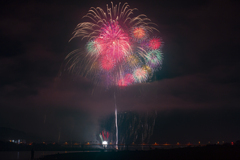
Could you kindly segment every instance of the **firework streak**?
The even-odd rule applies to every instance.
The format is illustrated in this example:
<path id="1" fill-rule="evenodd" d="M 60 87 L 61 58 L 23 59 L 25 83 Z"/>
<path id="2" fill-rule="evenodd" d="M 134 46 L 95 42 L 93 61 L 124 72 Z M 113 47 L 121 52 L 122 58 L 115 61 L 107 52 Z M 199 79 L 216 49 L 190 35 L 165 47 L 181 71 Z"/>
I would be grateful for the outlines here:
<path id="1" fill-rule="evenodd" d="M 145 15 L 141 14 L 135 17 L 130 17 L 133 15 L 133 11 L 138 9 L 129 9 L 129 5 L 125 2 L 121 7 L 121 3 L 114 6 L 112 2 L 112 6 L 110 9 L 107 4 L 107 9 L 106 13 L 102 8 L 95 8 L 91 7 L 87 14 L 83 17 L 89 21 L 80 23 L 77 26 L 70 41 L 75 38 L 80 37 L 85 44 L 84 46 L 68 54 L 65 58 L 67 69 L 92 79 L 96 83 L 102 83 L 108 86 L 127 86 L 136 83 L 142 83 L 150 79 L 154 71 L 158 70 L 160 67 L 163 59 L 163 55 L 160 49 L 162 44 L 161 39 L 156 37 L 157 29 L 153 27 L 154 23 Z M 150 37 L 154 34 L 154 36 Z"/>
<path id="2" fill-rule="evenodd" d="M 122 144 L 132 144 L 132 142 L 139 144 L 145 143 L 149 143 L 152 135 L 154 131 L 156 118 L 157 118 L 157 112 L 155 111 L 148 111 L 144 113 L 139 113 L 131 111 L 127 112 L 120 112 L 118 115 L 119 139 L 119 143 Z M 115 135 L 114 137 L 115 131 L 115 124 L 114 115 L 110 115 L 105 117 L 99 122 L 101 123 L 100 130 L 105 130 L 109 131 L 110 137 L 109 135 L 108 141 L 115 141 Z"/>

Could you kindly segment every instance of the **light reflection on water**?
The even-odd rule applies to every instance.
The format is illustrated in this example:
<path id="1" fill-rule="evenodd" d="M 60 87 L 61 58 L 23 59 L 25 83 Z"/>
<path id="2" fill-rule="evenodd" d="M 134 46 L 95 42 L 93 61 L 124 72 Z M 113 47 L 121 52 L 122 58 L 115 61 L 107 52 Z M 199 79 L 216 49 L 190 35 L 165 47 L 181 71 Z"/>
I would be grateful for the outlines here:
<path id="1" fill-rule="evenodd" d="M 31 151 L 0 151 L 0 160 L 30 160 L 31 158 Z M 68 153 L 81 152 L 83 151 L 34 151 L 34 158 L 38 158 L 48 155 L 57 154 Z"/>
<path id="2" fill-rule="evenodd" d="M 31 160 L 31 151 L 0 151 L 0 160 Z M 157 149 L 155 148 L 162 149 L 179 148 L 180 146 L 179 147 L 173 146 L 151 146 L 151 148 L 148 146 L 119 146 L 119 150 L 127 150 L 125 149 L 132 150 L 142 150 Z M 83 152 L 101 152 L 99 151 L 95 151 L 88 150 L 84 151 L 34 151 L 34 158 L 36 159 L 47 155 L 68 153 Z M 109 148 L 109 152 L 110 151 L 114 148 L 110 146 L 105 150 L 106 152 Z"/>

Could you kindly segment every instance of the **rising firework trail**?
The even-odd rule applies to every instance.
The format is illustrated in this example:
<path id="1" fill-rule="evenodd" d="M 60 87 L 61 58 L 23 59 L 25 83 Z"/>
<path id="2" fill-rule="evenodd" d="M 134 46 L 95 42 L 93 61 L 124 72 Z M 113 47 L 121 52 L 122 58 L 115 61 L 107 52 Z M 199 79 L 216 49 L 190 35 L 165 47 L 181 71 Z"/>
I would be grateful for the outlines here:
<path id="1" fill-rule="evenodd" d="M 79 48 L 69 53 L 65 59 L 66 65 L 66 69 L 75 73 L 79 74 L 92 80 L 96 84 L 104 85 L 108 88 L 114 86 L 124 87 L 138 83 L 143 83 L 148 81 L 156 70 L 160 69 L 162 63 L 163 57 L 161 50 L 162 44 L 162 40 L 156 36 L 160 32 L 153 26 L 157 26 L 145 15 L 141 14 L 133 17 L 133 11 L 138 10 L 135 8 L 131 9 L 127 2 L 121 6 L 121 2 L 117 5 L 114 6 L 111 1 L 111 7 L 107 7 L 106 11 L 99 7 L 91 7 L 87 14 L 84 17 L 87 21 L 78 24 L 73 33 L 72 37 L 69 41 L 79 37 L 85 43 L 80 43 Z M 115 106 L 116 141 L 116 147 L 118 143 L 117 107 L 116 102 L 116 97 L 114 92 Z"/>
<path id="2" fill-rule="evenodd" d="M 115 120 L 116 134 L 116 149 L 118 149 L 118 130 L 117 117 L 117 111 L 116 98 L 115 93 L 114 91 L 114 95 L 115 109 Z"/>

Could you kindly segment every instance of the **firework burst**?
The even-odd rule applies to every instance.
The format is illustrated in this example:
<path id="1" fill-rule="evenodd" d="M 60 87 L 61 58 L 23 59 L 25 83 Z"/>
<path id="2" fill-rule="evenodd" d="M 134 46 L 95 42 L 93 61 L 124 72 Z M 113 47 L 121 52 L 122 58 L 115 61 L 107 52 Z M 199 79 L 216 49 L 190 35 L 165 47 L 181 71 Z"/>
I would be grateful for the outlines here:
<path id="1" fill-rule="evenodd" d="M 114 6 L 111 2 L 111 7 L 107 7 L 106 13 L 102 8 L 98 7 L 97 8 L 91 7 L 87 14 L 83 17 L 89 21 L 80 23 L 77 26 L 70 41 L 75 38 L 79 37 L 87 40 L 85 47 L 74 51 L 70 53 L 66 56 L 67 69 L 79 73 L 83 76 L 88 77 L 97 83 L 101 82 L 108 86 L 116 85 L 117 86 L 127 86 L 136 83 L 142 83 L 147 81 L 150 76 L 160 65 L 162 61 L 162 55 L 160 48 L 162 41 L 158 38 L 151 38 L 151 36 L 159 31 L 152 25 L 156 25 L 145 15 L 143 14 L 133 17 L 133 11 L 137 10 L 136 8 L 130 9 L 127 3 L 116 5 Z"/>
<path id="2" fill-rule="evenodd" d="M 141 26 L 133 28 L 132 32 L 132 36 L 134 40 L 140 42 L 147 39 L 148 35 L 147 37 L 147 32 L 145 28 Z"/>
<path id="3" fill-rule="evenodd" d="M 149 40 L 149 48 L 153 50 L 156 50 L 160 48 L 161 44 L 161 42 L 159 38 L 153 38 Z"/>
<path id="4" fill-rule="evenodd" d="M 149 66 L 153 69 L 158 69 L 160 66 L 162 62 L 163 58 L 162 52 L 159 50 L 150 50 L 147 55 L 147 65 Z"/>

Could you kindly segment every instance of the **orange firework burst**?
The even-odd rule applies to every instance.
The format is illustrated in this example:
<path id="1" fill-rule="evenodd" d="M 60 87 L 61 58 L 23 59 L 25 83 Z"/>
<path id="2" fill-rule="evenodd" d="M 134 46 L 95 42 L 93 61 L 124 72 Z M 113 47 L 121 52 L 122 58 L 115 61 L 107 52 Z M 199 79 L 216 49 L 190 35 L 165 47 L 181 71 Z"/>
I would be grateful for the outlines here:
<path id="1" fill-rule="evenodd" d="M 134 38 L 141 40 L 145 38 L 146 36 L 146 30 L 142 27 L 136 27 L 135 29 L 134 27 L 133 34 Z"/>

